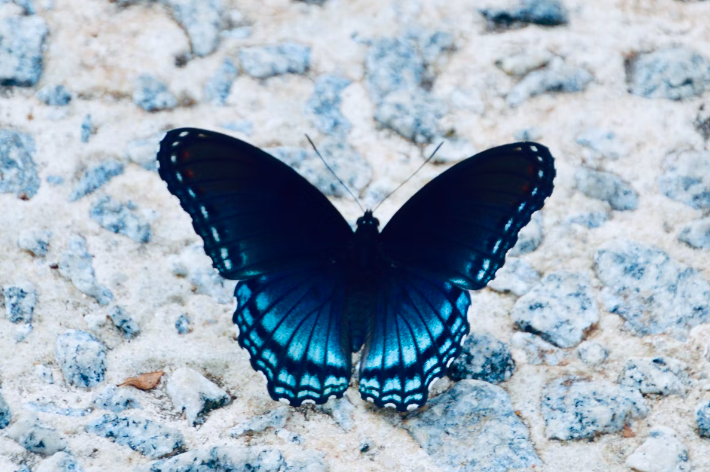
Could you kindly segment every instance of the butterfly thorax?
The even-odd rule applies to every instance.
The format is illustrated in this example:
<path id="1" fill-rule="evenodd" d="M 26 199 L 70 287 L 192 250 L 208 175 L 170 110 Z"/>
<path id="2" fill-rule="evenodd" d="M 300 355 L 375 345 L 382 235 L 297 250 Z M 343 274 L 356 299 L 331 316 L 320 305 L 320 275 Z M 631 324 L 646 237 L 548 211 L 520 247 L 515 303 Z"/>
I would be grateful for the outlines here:
<path id="1" fill-rule="evenodd" d="M 354 236 L 350 257 L 350 261 L 356 268 L 370 272 L 376 271 L 381 260 L 379 244 L 379 222 L 373 215 L 372 210 L 367 210 L 364 215 L 357 220 L 357 227 Z"/>

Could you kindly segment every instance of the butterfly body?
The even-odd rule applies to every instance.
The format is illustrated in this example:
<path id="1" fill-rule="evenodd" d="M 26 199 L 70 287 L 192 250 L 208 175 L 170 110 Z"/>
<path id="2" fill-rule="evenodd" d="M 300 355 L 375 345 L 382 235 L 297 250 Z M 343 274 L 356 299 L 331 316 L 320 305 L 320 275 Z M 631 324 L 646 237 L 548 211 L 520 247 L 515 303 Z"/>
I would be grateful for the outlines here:
<path id="1" fill-rule="evenodd" d="M 355 232 L 322 194 L 295 171 L 268 154 L 235 138 L 204 130 L 186 128 L 168 131 L 158 152 L 159 172 L 190 217 L 216 269 L 226 278 L 238 279 L 234 320 L 239 328 L 238 342 L 249 354 L 252 367 L 266 376 L 270 397 L 292 405 L 323 402 L 343 395 L 350 382 L 353 352 L 362 351 L 359 366 L 359 389 L 362 397 L 380 406 L 392 406 L 403 412 L 422 406 L 427 402 L 429 389 L 461 351 L 461 344 L 469 331 L 468 310 L 471 303 L 468 291 L 483 288 L 503 264 L 506 252 L 516 243 L 518 232 L 551 193 L 555 172 L 553 159 L 548 150 L 537 143 L 517 143 L 485 151 L 450 168 L 413 196 L 381 230 L 371 210 L 358 219 Z"/>

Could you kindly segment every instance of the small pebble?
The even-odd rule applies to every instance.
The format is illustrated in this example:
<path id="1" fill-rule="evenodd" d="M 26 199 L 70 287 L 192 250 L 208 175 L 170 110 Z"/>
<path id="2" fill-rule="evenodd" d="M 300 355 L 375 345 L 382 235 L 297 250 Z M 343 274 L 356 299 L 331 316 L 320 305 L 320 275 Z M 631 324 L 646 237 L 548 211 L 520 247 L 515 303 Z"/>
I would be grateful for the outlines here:
<path id="1" fill-rule="evenodd" d="M 279 428 L 274 430 L 275 435 L 281 439 L 287 442 L 296 444 L 301 445 L 305 442 L 304 438 L 300 435 L 283 428 Z"/>
<path id="2" fill-rule="evenodd" d="M 542 213 L 539 211 L 532 215 L 531 221 L 526 226 L 522 228 L 518 234 L 518 240 L 514 247 L 509 250 L 506 257 L 516 257 L 535 251 L 542 242 L 543 238 Z"/>
<path id="3" fill-rule="evenodd" d="M 710 217 L 694 221 L 682 227 L 678 235 L 678 240 L 694 248 L 703 249 L 710 249 Z"/>
<path id="4" fill-rule="evenodd" d="M 20 231 L 17 243 L 21 249 L 31 252 L 34 256 L 41 257 L 46 255 L 52 234 L 51 231 L 36 229 L 25 229 Z"/>
<path id="5" fill-rule="evenodd" d="M 179 368 L 169 377 L 166 390 L 176 410 L 184 412 L 191 426 L 204 423 L 207 413 L 215 409 L 225 406 L 231 402 L 229 394 L 212 382 L 194 370 L 187 368 Z"/>
<path id="6" fill-rule="evenodd" d="M 2 391 L 0 391 L 0 429 L 6 428 L 9 424 L 12 418 L 11 412 L 7 403 L 2 395 Z"/>
<path id="7" fill-rule="evenodd" d="M 158 147 L 164 133 L 159 133 L 152 136 L 140 139 L 133 140 L 128 142 L 124 151 L 124 157 L 128 160 L 137 164 L 148 170 L 157 170 L 156 150 Z"/>
<path id="8" fill-rule="evenodd" d="M 710 438 L 710 404 L 707 400 L 697 405 L 695 415 L 698 431 L 700 436 L 706 438 Z"/>
<path id="9" fill-rule="evenodd" d="M 553 56 L 549 51 L 542 49 L 534 49 L 536 50 L 522 52 L 496 60 L 495 65 L 507 74 L 513 76 L 523 76 L 548 64 L 552 60 Z"/>
<path id="10" fill-rule="evenodd" d="M 153 112 L 175 108 L 178 104 L 177 100 L 168 89 L 166 85 L 154 76 L 145 74 L 138 77 L 135 83 L 133 95 L 133 99 L 134 103 L 146 111 Z"/>
<path id="11" fill-rule="evenodd" d="M 103 382 L 106 369 L 106 348 L 104 344 L 91 334 L 76 330 L 68 330 L 57 338 L 55 349 L 55 360 L 62 370 L 67 385 L 78 387 L 88 388 Z"/>
<path id="12" fill-rule="evenodd" d="M 547 341 L 564 348 L 573 347 L 580 343 L 588 330 L 599 321 L 599 314 L 591 284 L 587 277 L 578 273 L 558 271 L 546 275 L 539 284 L 516 302 L 510 316 L 522 330 L 537 334 Z"/>
<path id="13" fill-rule="evenodd" d="M 652 358 L 632 358 L 628 359 L 619 379 L 619 384 L 638 389 L 643 394 L 651 394 L 668 395 L 673 394 L 684 395 L 690 382 L 685 363 L 669 357 L 660 357 Z"/>
<path id="14" fill-rule="evenodd" d="M 228 430 L 227 433 L 232 437 L 236 438 L 250 432 L 255 433 L 262 432 L 268 428 L 283 428 L 290 416 L 290 408 L 286 406 L 282 406 L 263 415 L 257 416 Z"/>
<path id="15" fill-rule="evenodd" d="M 91 412 L 91 409 L 73 408 L 60 407 L 51 402 L 34 402 L 34 401 L 23 404 L 23 408 L 31 411 L 73 417 L 81 417 L 85 416 Z"/>
<path id="16" fill-rule="evenodd" d="M 321 75 L 316 80 L 314 86 L 314 90 L 305 107 L 306 114 L 310 115 L 313 122 L 318 130 L 325 135 L 345 134 L 352 126 L 342 113 L 340 109 L 341 101 L 341 93 L 352 81 L 338 76 L 330 75 Z"/>
<path id="17" fill-rule="evenodd" d="M 218 446 L 199 449 L 194 449 L 167 459 L 154 462 L 139 472 L 205 472 L 212 471 L 219 472 L 223 471 L 286 472 L 327 472 L 327 466 L 319 467 L 317 463 L 312 463 L 310 470 L 305 464 L 303 468 L 291 467 L 297 464 L 287 464 L 284 460 L 282 453 L 277 449 L 265 448 L 260 446 L 253 447 Z"/>
<path id="18" fill-rule="evenodd" d="M 710 60 L 693 50 L 683 47 L 670 47 L 647 53 L 639 54 L 628 61 L 626 69 L 628 89 L 629 93 L 647 98 L 663 98 L 673 100 L 680 100 L 700 95 L 710 88 Z"/>
<path id="19" fill-rule="evenodd" d="M 113 300 L 113 294 L 109 289 L 98 284 L 96 280 L 92 264 L 92 257 L 87 251 L 85 239 L 78 235 L 71 235 L 67 249 L 62 255 L 59 265 L 59 272 L 65 278 L 71 281 L 76 288 L 87 295 L 94 297 L 100 305 L 106 305 Z"/>
<path id="20" fill-rule="evenodd" d="M 614 160 L 619 158 L 627 152 L 624 146 L 618 141 L 614 132 L 602 129 L 595 128 L 591 128 L 580 134 L 577 138 L 577 143 L 592 152 L 595 157 L 602 157 Z"/>
<path id="21" fill-rule="evenodd" d="M 165 4 L 171 8 L 175 19 L 184 29 L 189 37 L 192 51 L 197 56 L 204 57 L 216 50 L 219 44 L 219 35 L 222 25 L 222 17 L 224 13 L 224 5 L 222 0 L 164 0 Z"/>
<path id="22" fill-rule="evenodd" d="M 355 424 L 353 417 L 353 415 L 355 408 L 345 395 L 344 397 L 330 399 L 324 404 L 316 407 L 321 411 L 332 416 L 335 421 L 343 430 L 347 432 L 351 431 Z"/>
<path id="23" fill-rule="evenodd" d="M 448 374 L 453 380 L 470 379 L 476 379 L 495 384 L 509 380 L 515 369 L 515 364 L 507 345 L 489 334 L 472 332 L 468 336 L 462 345 L 463 349 L 461 354 L 449 367 Z"/>
<path id="24" fill-rule="evenodd" d="M 508 9 L 488 8 L 479 10 L 480 13 L 487 21 L 489 29 L 499 29 L 508 28 L 530 23 L 545 26 L 553 26 L 564 25 L 569 22 L 568 13 L 563 4 L 557 0 L 523 0 L 516 6 Z"/>
<path id="25" fill-rule="evenodd" d="M 92 193 L 107 183 L 113 178 L 124 173 L 124 165 L 118 161 L 112 160 L 108 160 L 90 167 L 83 174 L 80 180 L 73 190 L 69 200 L 72 202 L 76 201 L 83 197 Z"/>
<path id="26" fill-rule="evenodd" d="M 93 402 L 96 408 L 108 410 L 114 413 L 119 413 L 127 409 L 142 409 L 139 403 L 129 388 L 119 388 L 113 385 L 110 385 L 105 387 L 102 391 L 98 393 Z"/>
<path id="27" fill-rule="evenodd" d="M 87 114 L 82 122 L 81 127 L 81 143 L 87 143 L 94 131 L 91 115 Z"/>
<path id="28" fill-rule="evenodd" d="M 179 335 L 180 334 L 188 334 L 191 330 L 190 321 L 188 317 L 184 314 L 180 314 L 178 318 L 175 323 L 175 327 Z"/>
<path id="29" fill-rule="evenodd" d="M 37 291 L 31 283 L 27 282 L 21 282 L 14 285 L 5 285 L 3 288 L 3 293 L 5 300 L 5 308 L 6 314 L 10 322 L 15 323 L 31 323 L 34 310 L 37 303 Z"/>
<path id="30" fill-rule="evenodd" d="M 608 357 L 609 353 L 608 349 L 598 343 L 591 341 L 584 341 L 577 347 L 577 353 L 582 362 L 592 367 L 601 365 Z"/>
<path id="31" fill-rule="evenodd" d="M 87 432 L 110 439 L 120 445 L 127 446 L 151 459 L 157 459 L 180 450 L 184 447 L 184 438 L 182 433 L 176 429 L 165 426 L 148 419 L 129 416 L 118 416 L 112 413 L 108 413 L 93 421 L 86 428 Z"/>
<path id="32" fill-rule="evenodd" d="M 638 208 L 638 193 L 633 189 L 629 183 L 614 174 L 585 168 L 581 168 L 577 172 L 575 176 L 577 187 L 580 191 L 589 197 L 608 202 L 613 209 L 618 211 L 635 210 Z"/>
<path id="33" fill-rule="evenodd" d="M 148 243 L 152 236 L 152 232 L 149 223 L 141 216 L 134 211 L 131 207 L 111 198 L 107 194 L 96 199 L 92 205 L 90 211 L 90 217 L 98 223 L 103 228 L 114 233 L 122 234 L 130 238 L 139 243 Z"/>
<path id="34" fill-rule="evenodd" d="M 72 97 L 68 89 L 62 85 L 48 85 L 41 88 L 36 95 L 39 100 L 50 106 L 67 106 Z"/>
<path id="35" fill-rule="evenodd" d="M 215 105 L 224 105 L 229 94 L 233 83 L 238 74 L 237 68 L 229 58 L 226 58 L 222 64 L 204 86 L 203 91 L 203 95 L 205 100 Z"/>
<path id="36" fill-rule="evenodd" d="M 488 287 L 498 292 L 509 292 L 519 297 L 524 295 L 540 282 L 540 274 L 531 266 L 526 262 L 520 258 L 508 257 L 503 267 L 498 270 L 493 280 L 489 282 Z"/>
<path id="37" fill-rule="evenodd" d="M 41 380 L 47 384 L 54 384 L 54 379 L 52 370 L 46 366 L 41 364 L 37 364 L 34 368 L 34 372 L 37 377 Z"/>
<path id="38" fill-rule="evenodd" d="M 84 472 L 84 469 L 79 465 L 74 456 L 61 450 L 40 463 L 35 472 Z"/>
<path id="39" fill-rule="evenodd" d="M 0 193 L 13 193 L 21 198 L 30 199 L 37 194 L 40 184 L 36 165 L 33 159 L 36 149 L 34 140 L 30 135 L 7 129 L 0 129 Z M 0 50 L 0 65 L 2 54 Z M 3 36 L 0 30 L 0 38 Z"/>
<path id="40" fill-rule="evenodd" d="M 255 78 L 262 79 L 285 74 L 303 74 L 310 69 L 310 55 L 311 51 L 309 47 L 293 42 L 287 42 L 273 46 L 266 46 L 246 47 L 241 49 L 239 53 L 239 57 L 242 67 L 247 74 Z"/>
<path id="41" fill-rule="evenodd" d="M 545 68 L 533 71 L 526 75 L 510 92 L 507 97 L 507 102 L 509 106 L 513 108 L 518 106 L 530 98 L 542 94 L 550 92 L 559 93 L 561 92 L 568 93 L 582 92 L 593 79 L 593 75 L 586 69 L 568 65 L 559 58 L 554 58 Z"/>
<path id="42" fill-rule="evenodd" d="M 662 426 L 657 426 L 650 430 L 648 438 L 627 459 L 624 465 L 638 472 L 688 472 L 692 469 L 689 460 L 688 451 L 686 447 L 673 429 Z"/>
<path id="43" fill-rule="evenodd" d="M 695 209 L 710 209 L 710 151 L 689 151 L 669 154 L 663 161 L 662 172 L 658 179 L 658 185 L 661 192 L 671 199 L 681 202 Z"/>
<path id="44" fill-rule="evenodd" d="M 108 315 L 117 329 L 119 329 L 126 339 L 134 339 L 141 331 L 138 325 L 126 311 L 123 307 L 115 306 L 109 310 Z"/>
<path id="45" fill-rule="evenodd" d="M 446 108 L 444 104 L 422 89 L 414 89 L 409 91 L 400 91 L 389 94 L 378 104 L 375 114 L 375 120 L 384 126 L 398 133 L 405 138 L 417 143 L 431 143 L 441 134 L 437 121 L 444 115 Z"/>
<path id="46" fill-rule="evenodd" d="M 15 342 L 19 343 L 23 341 L 30 335 L 34 328 L 32 324 L 26 323 L 28 324 L 23 324 L 17 327 L 13 336 Z"/>
<path id="47" fill-rule="evenodd" d="M 7 436 L 15 441 L 30 452 L 47 456 L 52 455 L 60 451 L 65 449 L 67 445 L 64 439 L 57 431 L 42 424 L 36 416 L 26 414 L 12 425 L 7 431 Z"/>
<path id="48" fill-rule="evenodd" d="M 43 71 L 43 52 L 48 31 L 47 24 L 41 16 L 14 16 L 0 19 L 0 57 L 0 64 L 4 64 L 0 71 L 0 86 L 14 86 L 31 87 L 37 83 Z"/>

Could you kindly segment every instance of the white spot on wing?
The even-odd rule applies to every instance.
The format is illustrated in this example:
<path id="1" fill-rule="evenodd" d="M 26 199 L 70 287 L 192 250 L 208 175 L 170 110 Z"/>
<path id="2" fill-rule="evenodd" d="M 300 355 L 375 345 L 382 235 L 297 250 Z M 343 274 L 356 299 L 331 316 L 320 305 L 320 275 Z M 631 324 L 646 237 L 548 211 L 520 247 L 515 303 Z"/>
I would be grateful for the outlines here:
<path id="1" fill-rule="evenodd" d="M 396 405 L 393 403 L 387 403 L 383 406 L 386 408 L 396 408 Z"/>
<path id="2" fill-rule="evenodd" d="M 417 404 L 411 404 L 407 406 L 407 410 L 410 411 L 417 409 L 420 406 Z"/>
<path id="3" fill-rule="evenodd" d="M 280 402 L 281 402 L 287 405 L 290 405 L 290 401 L 288 399 L 284 398 L 280 398 L 279 401 Z"/>
<path id="4" fill-rule="evenodd" d="M 177 155 L 176 154 L 172 154 L 171 157 L 171 161 L 172 163 L 176 163 L 177 159 Z"/>
<path id="5" fill-rule="evenodd" d="M 209 216 L 209 215 L 205 207 L 204 206 L 200 206 L 200 209 L 202 214 L 204 218 L 208 218 Z M 222 256 L 225 257 L 227 256 Z"/>
<path id="6" fill-rule="evenodd" d="M 189 195 L 190 195 L 191 198 L 196 198 L 196 195 L 192 189 L 188 188 L 187 190 Z"/>
<path id="7" fill-rule="evenodd" d="M 370 397 L 368 397 L 367 400 L 368 401 L 372 403 L 374 403 L 374 398 Z"/>
<path id="8" fill-rule="evenodd" d="M 213 238 L 216 242 L 218 242 L 220 241 L 220 237 L 216 228 L 212 227 L 211 230 Z"/>
<path id="9" fill-rule="evenodd" d="M 454 360 L 453 356 L 452 358 L 451 358 L 447 361 L 446 365 L 447 369 Z"/>
<path id="10" fill-rule="evenodd" d="M 538 150 L 536 146 L 532 145 L 531 144 L 530 148 L 533 152 L 537 152 Z"/>
<path id="11" fill-rule="evenodd" d="M 178 172 L 176 172 L 176 177 L 179 182 L 182 182 L 183 180 L 183 179 L 182 175 Z"/>
<path id="12" fill-rule="evenodd" d="M 428 387 L 428 389 L 430 392 L 433 388 L 435 384 L 439 379 L 439 377 L 434 377 Z"/>
<path id="13" fill-rule="evenodd" d="M 184 131 L 179 134 L 179 137 L 184 137 L 188 135 L 189 133 L 188 131 Z"/>
<path id="14" fill-rule="evenodd" d="M 315 404 L 316 402 L 312 399 L 307 399 L 302 402 L 304 404 Z"/>

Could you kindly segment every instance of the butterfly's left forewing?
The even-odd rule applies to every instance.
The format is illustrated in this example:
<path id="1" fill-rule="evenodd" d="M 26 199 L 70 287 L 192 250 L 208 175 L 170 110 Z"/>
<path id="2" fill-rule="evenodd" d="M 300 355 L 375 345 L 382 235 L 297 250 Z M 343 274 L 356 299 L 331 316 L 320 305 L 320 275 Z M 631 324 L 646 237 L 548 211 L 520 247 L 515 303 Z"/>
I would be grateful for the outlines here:
<path id="1" fill-rule="evenodd" d="M 425 273 L 419 273 L 407 269 L 391 267 L 382 272 L 379 282 L 377 310 L 371 320 L 360 366 L 360 393 L 363 398 L 381 407 L 391 406 L 403 411 L 414 409 L 426 403 L 430 386 L 439 378 L 443 377 L 450 362 L 459 355 L 461 343 L 469 331 L 467 316 L 470 300 L 469 293 L 448 282 L 438 280 Z"/>
<path id="2" fill-rule="evenodd" d="M 268 389 L 272 398 L 297 406 L 306 402 L 325 403 L 331 396 L 340 397 L 347 388 L 351 373 L 351 355 L 349 349 L 349 338 L 341 325 L 345 287 L 343 273 L 336 267 L 292 271 L 258 277 L 238 283 L 236 291 L 238 306 L 233 318 L 240 330 L 238 341 L 249 353 L 252 367 L 266 376 Z"/>

